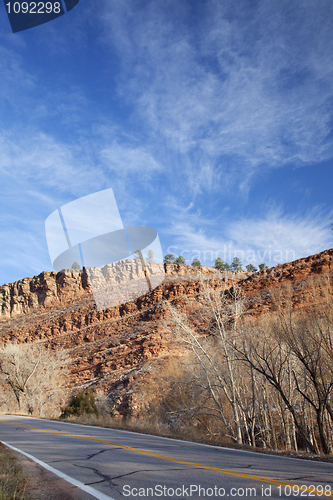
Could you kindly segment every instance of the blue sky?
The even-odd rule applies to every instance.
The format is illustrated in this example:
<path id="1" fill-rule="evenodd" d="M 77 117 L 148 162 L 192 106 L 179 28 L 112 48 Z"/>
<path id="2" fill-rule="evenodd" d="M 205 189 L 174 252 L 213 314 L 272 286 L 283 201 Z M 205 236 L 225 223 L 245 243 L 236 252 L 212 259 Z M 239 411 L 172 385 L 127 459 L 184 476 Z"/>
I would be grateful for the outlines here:
<path id="1" fill-rule="evenodd" d="M 270 265 L 303 257 L 333 247 L 333 237 L 329 224 L 333 216 L 333 1 L 213 0 L 81 0 L 71 12 L 47 24 L 16 34 L 11 33 L 4 5 L 0 4 L 0 154 L 1 200 L 0 223 L 1 239 L 0 284 L 52 269 L 45 236 L 45 219 L 57 208 L 78 198 L 103 189 L 113 188 L 123 222 L 128 225 L 148 225 L 158 230 L 164 253 L 183 254 L 189 264 L 197 256 L 204 265 L 211 265 L 217 256 L 230 262 L 236 254 L 244 264 L 265 262 Z"/>

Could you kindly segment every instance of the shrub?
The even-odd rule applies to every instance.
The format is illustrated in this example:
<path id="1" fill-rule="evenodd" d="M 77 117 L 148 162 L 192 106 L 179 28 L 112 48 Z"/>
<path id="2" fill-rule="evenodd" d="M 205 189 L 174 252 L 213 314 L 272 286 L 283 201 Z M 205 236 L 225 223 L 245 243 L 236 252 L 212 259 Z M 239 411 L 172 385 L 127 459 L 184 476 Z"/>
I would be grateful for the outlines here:
<path id="1" fill-rule="evenodd" d="M 81 416 L 87 414 L 94 414 L 96 417 L 99 416 L 99 412 L 95 403 L 95 399 L 92 390 L 89 388 L 84 391 L 79 393 L 74 397 L 73 397 L 71 401 L 62 414 L 60 418 L 66 418 L 72 416 Z"/>

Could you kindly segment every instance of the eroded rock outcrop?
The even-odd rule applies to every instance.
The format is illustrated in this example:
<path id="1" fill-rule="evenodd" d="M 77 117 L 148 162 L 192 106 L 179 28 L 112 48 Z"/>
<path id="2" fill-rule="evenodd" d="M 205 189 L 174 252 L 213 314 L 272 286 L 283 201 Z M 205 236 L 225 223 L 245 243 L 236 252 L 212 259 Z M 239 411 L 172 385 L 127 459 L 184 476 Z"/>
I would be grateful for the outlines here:
<path id="1" fill-rule="evenodd" d="M 40 311 L 60 308 L 76 301 L 80 298 L 92 296 L 91 288 L 86 271 L 64 270 L 57 273 L 53 272 L 44 272 L 32 278 L 25 278 L 10 284 L 0 285 L 0 321 L 32 313 L 36 308 Z M 95 268 L 90 272 L 91 280 L 95 282 L 102 281 L 107 277 L 109 281 L 115 288 L 109 292 L 119 294 L 119 285 L 124 285 L 123 295 L 127 293 L 126 284 L 134 280 L 147 282 L 141 266 L 135 261 L 124 261 L 120 264 L 109 264 L 101 268 Z M 182 279 L 193 280 L 199 275 L 212 275 L 216 273 L 215 269 L 206 267 L 194 268 L 190 266 L 185 266 L 164 264 L 165 281 Z M 160 267 L 153 263 L 147 265 L 152 278 L 160 272 Z M 119 303 L 129 301 L 122 297 Z"/>
<path id="2" fill-rule="evenodd" d="M 10 284 L 5 284 L 0 287 L 0 321 L 6 319 L 29 313 L 35 309 L 45 309 L 56 308 L 65 303 L 69 303 L 90 291 L 86 274 L 72 270 L 61 272 L 44 272 L 32 278 L 25 278 Z"/>

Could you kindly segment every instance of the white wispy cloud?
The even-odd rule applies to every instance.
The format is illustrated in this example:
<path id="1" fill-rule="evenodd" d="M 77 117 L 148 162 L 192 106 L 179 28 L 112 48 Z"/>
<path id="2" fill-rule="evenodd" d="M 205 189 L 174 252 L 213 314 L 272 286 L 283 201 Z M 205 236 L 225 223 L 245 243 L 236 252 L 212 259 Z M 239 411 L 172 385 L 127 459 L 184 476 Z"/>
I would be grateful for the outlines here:
<path id="1" fill-rule="evenodd" d="M 191 173 L 203 172 L 193 190 L 206 183 L 206 189 L 212 189 L 212 180 L 238 178 L 244 187 L 255 170 L 294 163 L 305 164 L 324 160 L 333 157 L 333 139 L 328 137 L 331 129 L 333 81 L 333 40 L 331 34 L 332 3 L 325 1 L 314 4 L 310 2 L 294 2 L 292 9 L 286 1 L 275 3 L 263 0 L 249 7 L 248 2 L 211 1 L 195 8 L 189 4 L 174 1 L 137 4 L 133 1 L 122 3 L 113 0 L 106 2 L 103 16 L 110 43 L 117 48 L 123 63 L 123 71 L 119 78 L 119 94 L 135 107 L 137 119 L 149 125 L 154 140 L 160 141 L 164 148 L 174 148 L 191 161 L 182 163 L 183 170 Z M 171 21 L 168 14 L 171 8 L 174 14 Z M 197 16 L 192 25 L 189 18 Z"/>
<path id="2" fill-rule="evenodd" d="M 145 179 L 150 176 L 151 172 L 161 170 L 161 166 L 147 150 L 142 147 L 135 147 L 128 145 L 124 145 L 114 142 L 111 145 L 101 150 L 100 153 L 101 160 L 110 171 L 115 171 L 121 175 L 122 177 L 134 172 L 138 172 L 138 177 L 142 177 Z"/>
<path id="3" fill-rule="evenodd" d="M 251 218 L 245 218 L 238 221 L 234 221 L 228 228 L 227 232 L 228 236 L 239 249 L 253 249 L 260 255 L 265 255 L 268 260 L 270 255 L 276 255 L 280 254 L 282 259 L 286 260 L 287 255 L 291 259 L 304 257 L 314 254 L 332 246 L 333 242 L 328 223 L 331 215 L 322 213 L 318 210 L 313 210 L 302 217 L 283 214 L 280 210 L 270 210 L 265 217 L 257 219 Z"/>
<path id="4" fill-rule="evenodd" d="M 110 144 L 102 137 L 96 134 L 87 139 L 77 138 L 66 142 L 54 136 L 32 127 L 23 129 L 16 127 L 10 130 L 0 130 L 0 171 L 2 176 L 18 179 L 18 182 L 29 182 L 34 186 L 49 188 L 56 187 L 57 191 L 70 193 L 74 195 L 81 195 L 105 188 L 111 182 L 120 191 L 122 196 L 130 196 L 131 184 L 135 184 L 136 188 L 144 186 L 151 177 L 162 170 L 161 166 L 145 148 L 132 143 L 127 140 L 125 144 L 116 140 Z M 126 190 L 124 184 L 126 178 Z"/>
<path id="5" fill-rule="evenodd" d="M 85 159 L 79 146 L 66 144 L 39 130 L 29 130 L 16 127 L 15 130 L 0 131 L 0 170 L 2 176 L 16 178 L 20 184 L 23 180 L 49 188 L 54 186 L 60 191 L 78 193 L 89 184 L 90 189 L 98 189 L 102 182 L 101 175 L 98 171 L 92 171 L 91 166 Z"/>
<path id="6" fill-rule="evenodd" d="M 199 257 L 203 263 L 212 265 L 218 256 L 230 263 L 235 256 L 239 256 L 245 265 L 251 262 L 257 265 L 264 261 L 271 266 L 280 263 L 293 260 L 317 253 L 332 246 L 333 238 L 329 228 L 329 221 L 333 214 L 323 213 L 318 209 L 302 216 L 292 216 L 284 214 L 281 209 L 270 209 L 265 216 L 256 218 L 244 217 L 238 220 L 225 220 L 213 229 L 198 217 L 195 224 L 193 220 L 182 220 L 173 222 L 168 232 L 172 237 L 173 242 L 165 252 L 171 252 L 176 255 L 183 254 L 190 264 L 193 257 Z"/>
<path id="7" fill-rule="evenodd" d="M 8 105 L 10 105 L 10 114 L 20 113 L 21 108 L 26 106 L 27 98 L 27 94 L 29 94 L 35 89 L 36 83 L 36 79 L 25 67 L 24 62 L 24 58 L 21 54 L 23 47 L 14 42 L 13 44 L 13 48 L 6 47 L 0 44 L 0 72 L 1 76 L 0 95 L 2 105 L 2 109 L 0 112 L 0 116 L 9 112 Z"/>

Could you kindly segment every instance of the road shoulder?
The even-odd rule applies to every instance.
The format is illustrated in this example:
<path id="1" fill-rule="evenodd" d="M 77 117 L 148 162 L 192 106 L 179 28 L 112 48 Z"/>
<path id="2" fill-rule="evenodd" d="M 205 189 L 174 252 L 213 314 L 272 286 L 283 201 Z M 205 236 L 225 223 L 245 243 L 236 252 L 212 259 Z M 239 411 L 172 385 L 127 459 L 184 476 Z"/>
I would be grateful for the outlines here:
<path id="1" fill-rule="evenodd" d="M 50 500 L 93 500 L 92 496 L 67 482 L 44 468 L 32 460 L 18 452 L 12 451 L 26 474 L 30 478 L 26 492 L 34 499 L 39 500 L 45 499 Z"/>

